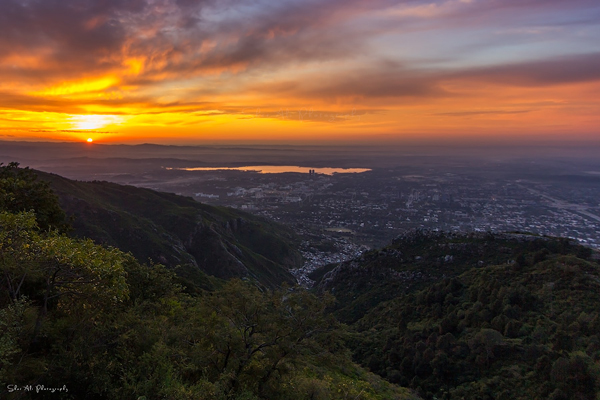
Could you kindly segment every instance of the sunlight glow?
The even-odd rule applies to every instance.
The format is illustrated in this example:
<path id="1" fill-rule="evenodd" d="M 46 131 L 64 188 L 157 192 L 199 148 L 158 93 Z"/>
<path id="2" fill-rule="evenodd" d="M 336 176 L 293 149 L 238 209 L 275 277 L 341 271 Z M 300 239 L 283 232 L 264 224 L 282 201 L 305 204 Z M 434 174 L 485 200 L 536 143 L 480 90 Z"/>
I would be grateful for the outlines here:
<path id="1" fill-rule="evenodd" d="M 293 10 L 294 18 L 281 18 L 281 9 L 256 0 L 241 1 L 234 9 L 218 1 L 209 7 L 198 1 L 160 0 L 136 0 L 134 8 L 126 1 L 110 1 L 111 7 L 82 7 L 77 0 L 52 1 L 52 13 L 44 1 L 0 0 L 0 4 L 28 4 L 2 9 L 4 31 L 10 32 L 10 44 L 0 50 L 0 140 L 72 140 L 84 143 L 91 135 L 96 143 L 201 143 L 215 141 L 349 142 L 435 140 L 439 138 L 466 137 L 480 140 L 552 136 L 566 140 L 598 141 L 600 121 L 600 75 L 596 72 L 600 57 L 599 24 L 584 16 L 598 14 L 598 0 L 502 2 L 475 0 L 435 0 L 387 2 L 328 2 L 327 14 L 303 0 L 283 1 L 281 8 Z"/>
<path id="2" fill-rule="evenodd" d="M 88 79 L 74 82 L 66 82 L 32 94 L 42 96 L 59 96 L 70 95 L 80 93 L 95 92 L 104 90 L 118 83 L 119 79 L 113 76 L 108 76 L 97 79 L 89 80 Z"/>
<path id="3" fill-rule="evenodd" d="M 111 115 L 76 115 L 71 117 L 71 123 L 75 129 L 97 129 L 102 128 L 108 125 L 112 125 L 121 124 L 125 119 L 121 116 Z"/>

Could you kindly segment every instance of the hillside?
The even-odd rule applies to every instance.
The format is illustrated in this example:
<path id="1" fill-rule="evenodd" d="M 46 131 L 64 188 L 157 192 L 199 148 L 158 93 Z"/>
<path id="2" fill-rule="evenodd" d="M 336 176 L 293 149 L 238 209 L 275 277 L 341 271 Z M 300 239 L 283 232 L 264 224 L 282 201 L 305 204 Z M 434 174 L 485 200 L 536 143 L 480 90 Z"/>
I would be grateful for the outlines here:
<path id="1" fill-rule="evenodd" d="M 331 291 L 337 298 L 340 305 L 335 314 L 345 323 L 353 323 L 381 302 L 395 298 L 400 295 L 424 288 L 440 279 L 460 275 L 471 268 L 513 262 L 526 253 L 544 250 L 551 252 L 587 255 L 591 250 L 574 244 L 567 239 L 542 237 L 533 235 L 516 233 L 472 233 L 466 234 L 424 231 L 413 231 L 397 238 L 387 247 L 366 252 L 359 257 L 339 264 L 331 264 L 315 271 L 309 277 L 317 281 L 316 288 L 320 291 Z"/>
<path id="2" fill-rule="evenodd" d="M 351 261 L 325 266 L 310 275 L 317 283 L 313 294 L 301 288 L 275 288 L 294 259 L 293 236 L 281 227 L 229 209 L 210 207 L 181 196 L 101 182 L 76 182 L 52 175 L 41 174 L 61 196 L 60 200 L 32 171 L 13 164 L 0 168 L 0 383 L 10 398 L 21 398 L 3 383 L 62 385 L 66 381 L 74 398 L 113 398 L 338 399 L 549 399 L 598 400 L 600 396 L 600 255 L 568 239 L 517 233 L 454 233 L 415 231 L 399 237 L 383 249 L 369 251 Z M 126 247 L 138 257 L 66 235 L 65 215 L 60 205 L 72 216 L 77 235 L 95 235 L 97 242 Z M 167 261 L 171 267 L 184 263 L 184 271 L 140 262 L 147 254 Z M 207 278 L 206 273 L 223 278 L 244 277 L 248 280 Z M 196 290 L 185 290 L 182 284 L 196 283 Z"/>
<path id="3" fill-rule="evenodd" d="M 389 247 L 317 273 L 321 278 L 318 289 L 334 293 L 339 303 L 333 312 L 352 324 L 355 335 L 350 344 L 356 361 L 392 382 L 411 387 L 427 399 L 527 399 L 540 398 L 563 399 L 596 399 L 600 391 L 600 314 L 600 265 L 590 250 L 563 239 L 517 234 L 486 234 L 456 235 L 418 232 L 398 239 Z"/>
<path id="4" fill-rule="evenodd" d="M 173 272 L 160 265 L 142 265 L 130 255 L 115 248 L 105 248 L 87 240 L 73 239 L 54 231 L 39 230 L 34 212 L 11 213 L 0 207 L 0 391 L 1 399 L 128 399 L 213 400 L 305 399 L 410 400 L 419 399 L 408 390 L 389 383 L 353 363 L 339 338 L 343 333 L 339 324 L 326 310 L 331 298 L 327 296 L 317 297 L 304 290 L 264 290 L 249 282 L 233 279 L 210 292 L 202 291 L 192 295 L 184 293 Z"/>
<path id="5" fill-rule="evenodd" d="M 294 247 L 296 240 L 292 232 L 284 227 L 230 208 L 209 206 L 183 196 L 106 182 L 83 182 L 70 180 L 57 175 L 38 172 L 41 179 L 47 181 L 58 196 L 60 205 L 70 218 L 76 236 L 91 238 L 97 243 L 112 246 L 131 253 L 140 261 L 152 260 L 170 267 L 181 266 L 179 273 L 193 276 L 197 269 L 217 278 L 247 277 L 252 278 L 267 286 L 277 286 L 284 282 L 295 283 L 287 269 L 299 266 L 302 261 L 301 255 Z"/>
<path id="6" fill-rule="evenodd" d="M 391 384 L 353 363 L 343 341 L 345 329 L 327 310 L 333 299 L 330 295 L 316 296 L 301 288 L 266 288 L 254 279 L 218 281 L 210 290 L 185 290 L 174 270 L 159 264 L 142 264 L 131 255 L 116 248 L 97 245 L 92 240 L 69 237 L 64 212 L 47 182 L 38 180 L 35 172 L 13 163 L 0 167 L 0 345 L 0 399 L 163 399 L 182 400 L 219 399 L 224 400 L 299 399 L 418 400 L 412 391 Z M 248 246 L 267 245 L 273 233 L 264 233 L 266 228 L 280 229 L 253 219 L 224 223 L 228 217 L 244 217 L 226 209 L 196 208 L 185 198 L 102 183 L 90 186 L 54 177 L 58 184 L 68 185 L 72 198 L 93 202 L 90 213 L 113 216 L 113 224 L 130 217 L 121 229 L 126 230 L 139 221 L 155 224 L 154 219 L 139 217 L 157 196 L 164 211 L 170 211 L 176 223 L 184 224 L 183 217 L 202 219 L 203 224 L 224 224 L 230 235 L 218 237 L 222 241 L 244 237 L 255 223 L 254 239 L 244 238 Z M 136 201 L 137 213 L 118 201 Z M 105 210 L 99 206 L 113 205 L 112 209 Z M 171 226 L 173 233 L 182 226 Z"/>

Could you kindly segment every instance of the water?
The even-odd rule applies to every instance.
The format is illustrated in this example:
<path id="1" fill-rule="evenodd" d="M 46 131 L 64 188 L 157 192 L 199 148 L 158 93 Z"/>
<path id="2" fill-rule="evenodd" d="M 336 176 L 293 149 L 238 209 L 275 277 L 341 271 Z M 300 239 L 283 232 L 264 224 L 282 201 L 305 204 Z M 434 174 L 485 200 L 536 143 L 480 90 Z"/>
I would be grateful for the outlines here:
<path id="1" fill-rule="evenodd" d="M 205 167 L 183 168 L 166 168 L 170 170 L 201 171 L 233 170 L 258 172 L 263 174 L 276 173 L 288 173 L 292 172 L 297 173 L 309 173 L 310 170 L 314 170 L 316 174 L 332 175 L 336 173 L 360 173 L 372 170 L 371 169 L 361 168 L 331 168 L 327 167 L 323 168 L 318 168 L 294 166 L 245 166 L 243 167 Z"/>

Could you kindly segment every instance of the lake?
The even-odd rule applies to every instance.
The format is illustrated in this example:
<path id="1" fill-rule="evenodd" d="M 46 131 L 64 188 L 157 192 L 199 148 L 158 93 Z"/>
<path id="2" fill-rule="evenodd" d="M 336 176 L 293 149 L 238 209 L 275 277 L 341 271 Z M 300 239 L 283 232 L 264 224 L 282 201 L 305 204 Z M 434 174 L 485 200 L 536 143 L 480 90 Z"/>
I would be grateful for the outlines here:
<path id="1" fill-rule="evenodd" d="M 360 173 L 370 171 L 372 169 L 360 168 L 331 168 L 327 167 L 323 168 L 318 168 L 294 166 L 245 166 L 243 167 L 205 167 L 183 168 L 165 168 L 171 170 L 200 171 L 234 170 L 256 172 L 265 174 L 272 173 L 309 173 L 310 170 L 314 170 L 316 174 L 332 175 L 338 173 Z"/>

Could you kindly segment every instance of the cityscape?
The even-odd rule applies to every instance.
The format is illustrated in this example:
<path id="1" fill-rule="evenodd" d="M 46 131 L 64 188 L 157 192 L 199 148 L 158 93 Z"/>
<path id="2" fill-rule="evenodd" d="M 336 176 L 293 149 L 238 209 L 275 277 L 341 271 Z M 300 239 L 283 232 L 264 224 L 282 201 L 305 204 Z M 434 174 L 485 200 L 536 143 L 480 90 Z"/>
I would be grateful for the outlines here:
<path id="1" fill-rule="evenodd" d="M 258 167 L 243 170 L 219 169 L 188 171 L 172 171 L 178 178 L 151 181 L 137 185 L 191 197 L 200 202 L 231 207 L 291 226 L 302 239 L 301 250 L 306 262 L 302 269 L 293 271 L 300 283 L 310 284 L 307 275 L 320 266 L 353 258 L 367 249 L 383 246 L 399 235 L 412 230 L 426 230 L 456 232 L 518 232 L 574 239 L 579 243 L 596 249 L 600 248 L 600 189 L 596 183 L 599 178 L 593 171 L 575 177 L 562 175 L 538 175 L 534 169 L 530 174 L 514 173 L 520 168 L 508 165 L 494 167 L 497 175 L 490 180 L 490 172 L 446 166 L 442 167 L 399 167 L 367 169 L 363 172 L 326 174 L 307 168 L 307 172 L 262 173 Z"/>

